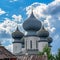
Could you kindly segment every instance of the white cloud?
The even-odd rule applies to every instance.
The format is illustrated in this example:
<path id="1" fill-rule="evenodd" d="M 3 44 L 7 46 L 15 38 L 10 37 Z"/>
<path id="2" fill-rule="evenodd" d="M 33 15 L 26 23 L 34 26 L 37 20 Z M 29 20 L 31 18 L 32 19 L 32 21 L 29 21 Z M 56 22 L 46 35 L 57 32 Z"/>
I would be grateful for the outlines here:
<path id="1" fill-rule="evenodd" d="M 11 19 L 5 18 L 4 23 L 3 21 L 0 25 L 0 32 L 3 30 L 7 32 L 5 33 L 11 33 L 15 28 L 13 27 L 16 27 L 17 23 L 14 23 L 16 22 L 9 20 Z"/>
<path id="2" fill-rule="evenodd" d="M 7 46 L 4 47 L 7 49 L 11 52 L 13 52 L 13 44 L 11 44 Z"/>
<path id="3" fill-rule="evenodd" d="M 60 37 L 57 33 L 54 37 L 54 40 L 60 40 Z"/>
<path id="4" fill-rule="evenodd" d="M 22 24 L 23 24 L 23 19 L 21 15 L 16 16 L 18 15 L 12 15 L 13 21 L 17 23 L 20 31 L 24 32 Z"/>
<path id="5" fill-rule="evenodd" d="M 60 20 L 60 17 L 58 17 L 58 20 Z"/>
<path id="6" fill-rule="evenodd" d="M 53 33 L 54 32 L 56 28 L 52 25 L 52 21 L 49 21 L 53 18 L 50 16 L 47 16 L 45 21 L 44 19 L 44 25 L 48 27 L 46 29 Z"/>
<path id="7" fill-rule="evenodd" d="M 0 15 L 5 14 L 7 12 L 3 11 L 0 7 Z"/>
<path id="8" fill-rule="evenodd" d="M 34 3 L 27 7 L 26 8 L 27 13 L 26 11 L 26 13 L 29 17 L 31 13 L 31 9 L 32 9 L 31 7 L 33 7 L 33 11 L 35 16 L 37 16 L 35 17 L 41 21 L 45 21 L 43 22 L 47 25 L 47 29 L 51 32 L 55 32 L 55 31 L 58 26 L 58 19 L 60 22 L 60 1 L 59 3 L 60 0 L 56 0 L 52 2 L 47 5 L 42 3 L 37 3 L 39 2 Z M 56 25 L 55 26 L 55 24 L 56 24 Z"/>
<path id="9" fill-rule="evenodd" d="M 60 1 L 60 0 L 54 0 L 56 1 Z"/>
<path id="10" fill-rule="evenodd" d="M 21 23 L 23 22 L 23 19 L 21 15 L 16 16 L 18 15 L 14 15 L 13 14 L 12 19 L 13 17 L 15 22 L 20 24 Z"/>
<path id="11" fill-rule="evenodd" d="M 18 15 L 13 15 L 12 18 L 13 18 L 11 22 L 11 19 L 7 18 L 5 18 L 4 22 L 0 23 L 0 34 L 4 32 L 10 34 L 14 31 L 15 31 L 15 30 L 18 24 L 20 30 L 21 28 L 22 30 L 22 25 L 23 19 L 21 15 L 16 16 Z"/>
<path id="12" fill-rule="evenodd" d="M 12 42 L 15 40 L 13 38 L 5 38 L 5 39 L 1 39 L 0 41 L 1 41 L 1 44 L 5 46 L 5 44 L 8 44 L 8 45 L 12 44 Z M 9 43 L 9 44 L 8 44 Z"/>
<path id="13" fill-rule="evenodd" d="M 22 19 L 21 15 L 19 15 L 17 16 L 15 15 L 13 16 L 13 19 L 5 18 L 4 22 L 0 23 L 0 39 L 2 41 L 2 43 L 5 46 L 6 43 L 8 42 L 9 44 L 7 47 L 10 50 L 10 48 L 9 47 L 12 46 L 10 44 L 12 44 L 13 41 L 12 36 L 11 36 L 12 32 L 14 32 L 16 30 L 16 27 L 17 27 L 17 23 L 20 31 L 23 31 L 23 29 L 22 29 L 22 22 L 21 21 Z M 19 24 L 17 22 L 19 22 Z M 11 20 L 13 20 L 11 21 Z M 18 19 L 18 20 L 17 19 Z M 17 20 L 17 21 L 16 21 Z"/>
<path id="14" fill-rule="evenodd" d="M 47 7 L 47 5 L 45 4 L 39 3 L 35 2 L 37 3 L 34 3 L 31 5 L 27 7 L 26 8 L 27 13 L 25 13 L 29 16 L 31 13 L 33 8 L 34 16 L 35 14 L 37 18 L 43 17 L 47 16 L 43 14 L 43 11 L 45 11 Z"/>
<path id="15" fill-rule="evenodd" d="M 14 30 L 15 31 L 17 23 L 13 21 L 9 20 L 11 19 L 5 18 L 4 22 L 0 23 L 0 40 L 2 41 L 2 45 L 4 45 L 8 50 L 12 52 L 13 50 L 12 51 L 13 47 L 12 45 L 13 39 L 11 38 L 11 34 Z M 6 44 L 9 43 L 9 45 L 5 46 L 5 44 Z"/>
<path id="16" fill-rule="evenodd" d="M 19 0 L 17 0 L 10 0 L 10 2 L 15 2 Z"/>

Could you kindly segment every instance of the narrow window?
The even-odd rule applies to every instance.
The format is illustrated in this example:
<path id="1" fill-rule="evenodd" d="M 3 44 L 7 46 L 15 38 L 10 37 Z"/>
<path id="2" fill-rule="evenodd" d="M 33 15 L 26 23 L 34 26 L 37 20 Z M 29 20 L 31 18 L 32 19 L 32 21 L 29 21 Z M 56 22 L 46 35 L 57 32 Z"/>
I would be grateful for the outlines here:
<path id="1" fill-rule="evenodd" d="M 32 50 L 32 41 L 30 41 L 30 47 Z"/>
<path id="2" fill-rule="evenodd" d="M 27 39 L 26 41 L 26 51 L 27 49 Z"/>
<path id="3" fill-rule="evenodd" d="M 38 42 L 36 40 L 36 47 L 38 50 Z"/>

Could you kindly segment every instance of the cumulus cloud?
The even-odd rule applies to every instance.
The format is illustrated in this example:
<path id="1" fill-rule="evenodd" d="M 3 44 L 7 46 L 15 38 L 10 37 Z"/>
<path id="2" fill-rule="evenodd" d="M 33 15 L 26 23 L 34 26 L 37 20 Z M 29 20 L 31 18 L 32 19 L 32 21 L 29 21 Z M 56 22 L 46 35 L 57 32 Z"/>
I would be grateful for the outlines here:
<path id="1" fill-rule="evenodd" d="M 5 33 L 10 33 L 13 32 L 11 31 L 15 29 L 12 27 L 14 27 L 18 24 L 16 23 L 15 22 L 10 20 L 11 19 L 5 18 L 4 22 L 1 23 L 0 26 L 0 33 L 3 33 L 1 31 L 3 31 L 3 30 L 7 32 Z"/>
<path id="2" fill-rule="evenodd" d="M 49 21 L 53 19 L 51 18 L 53 17 L 49 16 L 45 19 L 47 20 L 44 20 L 44 24 L 47 28 L 46 29 L 53 33 L 54 32 L 56 28 L 52 25 L 52 21 Z"/>
<path id="3" fill-rule="evenodd" d="M 22 30 L 22 16 L 20 15 L 18 16 L 14 15 L 12 16 L 13 18 L 11 22 L 11 19 L 7 18 L 5 18 L 4 22 L 0 23 L 0 36 L 1 40 L 3 37 L 4 39 L 7 38 L 11 38 L 11 33 L 15 31 L 17 26 L 18 25 L 20 30 L 21 28 Z M 20 24 L 18 24 L 18 23 L 19 23 Z"/>
<path id="4" fill-rule="evenodd" d="M 16 14 L 12 15 L 12 17 L 15 23 L 16 22 L 17 23 L 20 31 L 24 32 L 22 25 L 23 23 L 23 19 L 21 15 L 14 15 Z"/>
<path id="5" fill-rule="evenodd" d="M 7 44 L 8 45 L 12 43 L 13 41 L 12 36 L 11 38 L 11 33 L 16 30 L 15 29 L 14 26 L 15 28 L 17 23 L 15 23 L 15 22 L 10 20 L 7 18 L 5 18 L 4 22 L 0 23 L 0 41 L 3 43 L 1 44 L 5 46 Z M 11 46 L 7 46 L 7 48 L 9 47 Z"/>
<path id="6" fill-rule="evenodd" d="M 21 23 L 23 22 L 23 19 L 21 15 L 16 16 L 18 15 L 14 15 L 13 14 L 12 19 L 13 17 L 15 22 L 20 24 Z"/>
<path id="7" fill-rule="evenodd" d="M 7 12 L 3 11 L 0 7 L 0 15 L 5 14 Z"/>
<path id="8" fill-rule="evenodd" d="M 42 3 L 37 3 L 39 2 L 34 3 L 31 5 L 27 7 L 26 8 L 27 13 L 25 13 L 29 16 L 30 16 L 32 8 L 33 8 L 33 12 L 36 18 L 40 20 L 41 21 L 43 21 L 45 25 L 46 25 L 48 30 L 53 33 L 53 31 L 54 33 L 58 25 L 57 23 L 57 26 L 54 24 L 59 22 L 56 22 L 59 20 L 60 22 L 60 1 L 58 0 L 56 0 L 52 2 L 47 5 Z"/>
<path id="9" fill-rule="evenodd" d="M 12 19 L 9 19 L 9 18 L 5 18 L 4 21 L 2 23 L 0 23 L 0 39 L 2 42 L 3 45 L 6 46 L 7 49 L 10 51 L 12 51 L 12 45 L 11 45 L 13 41 L 12 36 L 11 36 L 12 32 L 14 32 L 16 30 L 17 24 L 19 28 L 19 30 L 21 30 L 22 31 L 22 16 L 20 15 L 17 16 L 17 15 L 14 15 L 12 16 Z M 6 46 L 7 43 L 7 46 Z M 17 22 L 19 22 L 17 23 Z M 18 24 L 19 23 L 19 24 Z"/>
<path id="10" fill-rule="evenodd" d="M 27 13 L 25 13 L 29 16 L 31 13 L 33 8 L 34 16 L 35 14 L 37 18 L 44 17 L 45 17 L 43 13 L 44 10 L 46 10 L 47 6 L 48 5 L 44 4 L 36 2 L 37 3 L 34 3 L 31 5 L 27 7 L 26 8 Z"/>
<path id="11" fill-rule="evenodd" d="M 13 52 L 13 44 L 11 44 L 7 46 L 4 47 L 7 49 L 11 52 Z"/>

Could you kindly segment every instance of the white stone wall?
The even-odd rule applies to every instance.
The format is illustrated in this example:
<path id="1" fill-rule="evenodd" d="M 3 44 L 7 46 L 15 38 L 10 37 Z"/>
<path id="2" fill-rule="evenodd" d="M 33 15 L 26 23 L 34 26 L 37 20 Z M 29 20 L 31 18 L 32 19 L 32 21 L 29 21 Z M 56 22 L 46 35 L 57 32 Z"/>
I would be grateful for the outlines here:
<path id="1" fill-rule="evenodd" d="M 21 52 L 22 48 L 22 47 L 21 43 L 13 43 L 13 52 L 14 54 L 17 53 Z"/>
<path id="2" fill-rule="evenodd" d="M 49 44 L 47 43 L 49 42 L 39 42 L 38 44 L 38 48 L 40 52 L 42 52 L 44 47 Z"/>
<path id="3" fill-rule="evenodd" d="M 32 49 L 39 49 L 37 48 L 36 47 L 36 42 L 39 43 L 37 42 L 39 39 L 39 37 L 31 36 L 29 37 L 25 37 L 25 49 L 27 46 L 27 49 L 31 49 L 30 46 L 31 46 L 30 41 L 32 41 Z"/>

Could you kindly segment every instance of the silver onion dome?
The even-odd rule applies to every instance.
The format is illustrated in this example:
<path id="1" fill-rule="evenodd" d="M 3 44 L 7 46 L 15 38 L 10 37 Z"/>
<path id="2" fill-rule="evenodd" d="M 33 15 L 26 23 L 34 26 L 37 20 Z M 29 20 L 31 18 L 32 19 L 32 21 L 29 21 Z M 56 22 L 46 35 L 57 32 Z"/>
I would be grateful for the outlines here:
<path id="1" fill-rule="evenodd" d="M 25 35 L 23 33 L 19 31 L 18 26 L 16 30 L 16 31 L 12 33 L 12 38 L 16 39 L 20 39 Z"/>
<path id="2" fill-rule="evenodd" d="M 49 36 L 49 32 L 46 30 L 45 29 L 43 25 L 42 27 L 37 33 L 38 36 L 41 37 L 48 37 Z"/>
<path id="3" fill-rule="evenodd" d="M 47 38 L 48 42 L 48 43 L 52 43 L 53 39 L 50 37 Z"/>
<path id="4" fill-rule="evenodd" d="M 32 30 L 37 31 L 41 28 L 42 23 L 41 25 L 41 22 L 38 20 L 37 20 L 33 13 L 33 11 L 30 16 L 23 24 L 23 28 L 27 31 L 32 31 L 30 30 L 34 31 Z"/>

